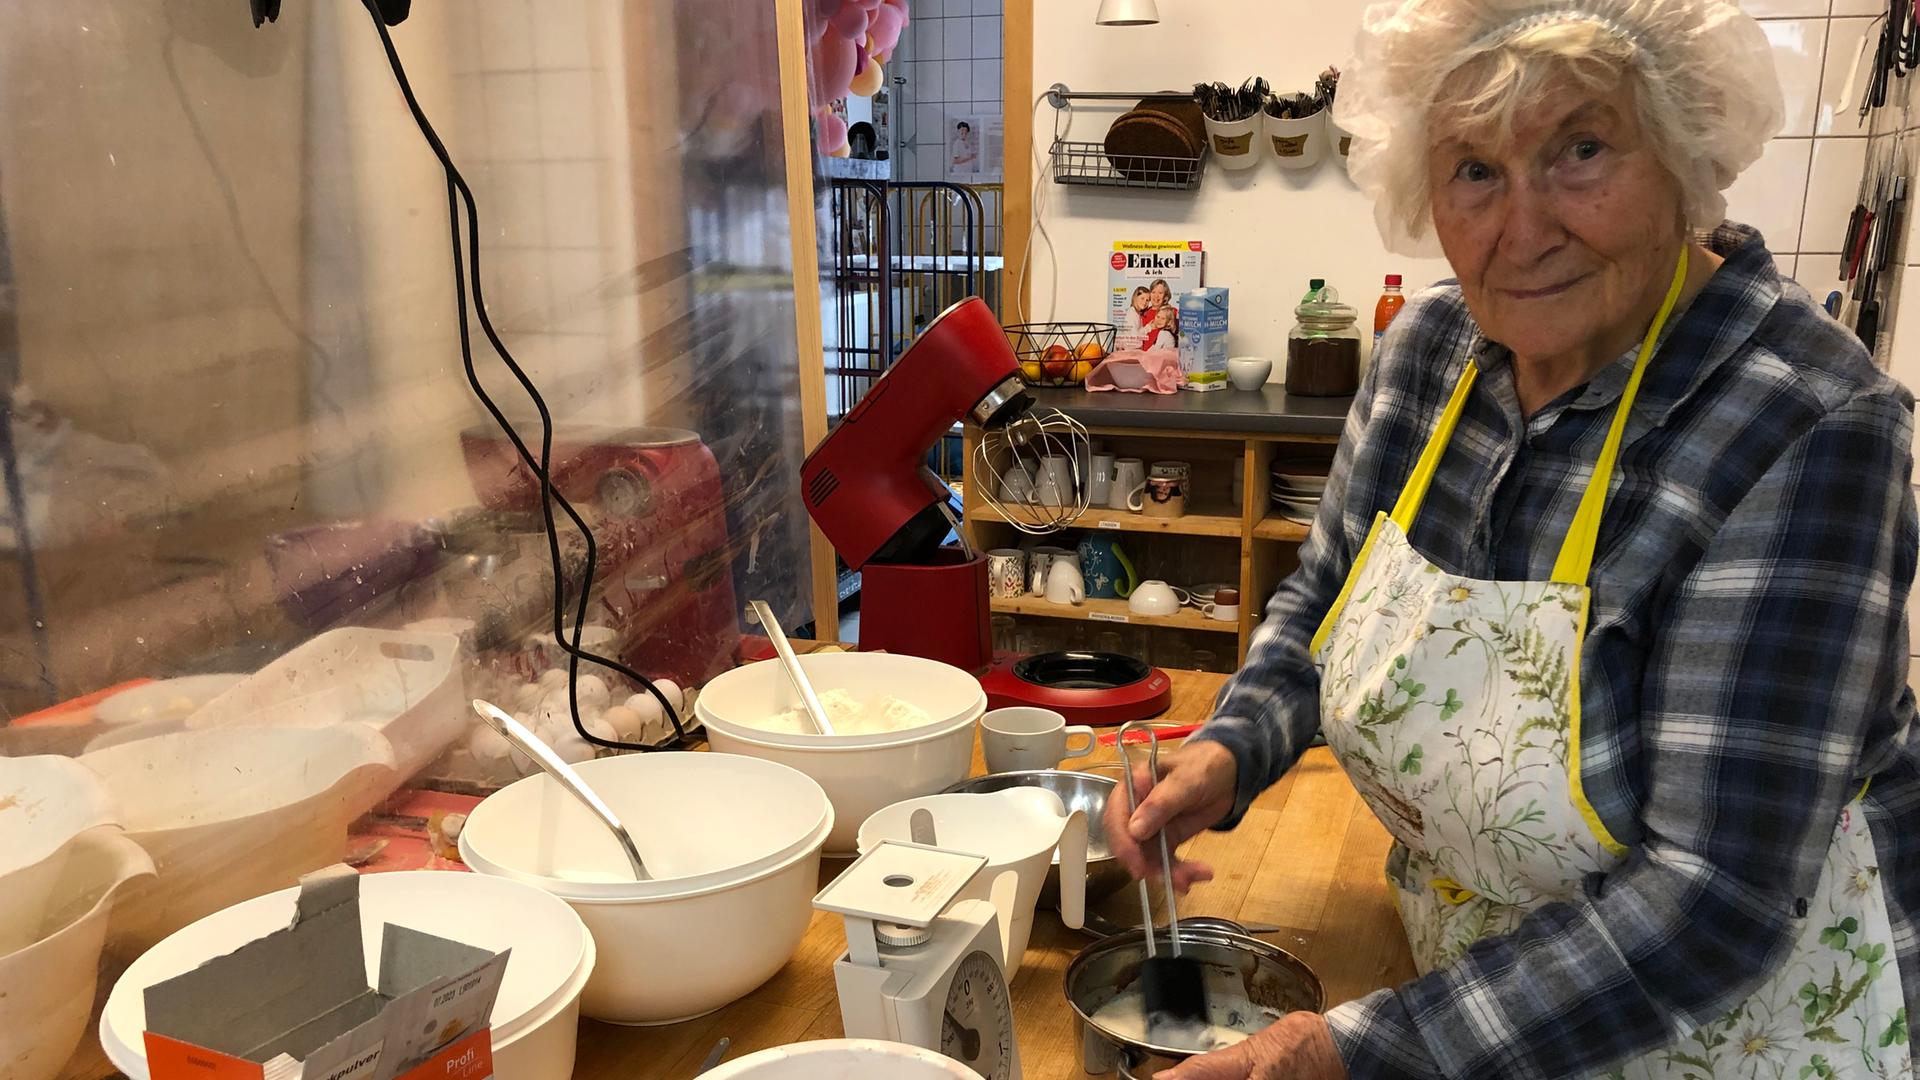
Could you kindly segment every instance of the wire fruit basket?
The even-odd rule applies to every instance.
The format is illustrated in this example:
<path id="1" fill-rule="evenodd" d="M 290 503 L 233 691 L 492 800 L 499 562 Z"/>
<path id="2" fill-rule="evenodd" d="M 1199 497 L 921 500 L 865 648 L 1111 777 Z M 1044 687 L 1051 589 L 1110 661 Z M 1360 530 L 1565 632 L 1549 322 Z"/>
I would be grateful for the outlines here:
<path id="1" fill-rule="evenodd" d="M 1039 387 L 1063 387 L 1080 385 L 1095 366 L 1113 351 L 1117 328 L 1109 324 L 1086 322 L 1050 322 L 1006 325 L 1004 329 L 1020 365 L 1021 374 L 1028 385 Z"/>

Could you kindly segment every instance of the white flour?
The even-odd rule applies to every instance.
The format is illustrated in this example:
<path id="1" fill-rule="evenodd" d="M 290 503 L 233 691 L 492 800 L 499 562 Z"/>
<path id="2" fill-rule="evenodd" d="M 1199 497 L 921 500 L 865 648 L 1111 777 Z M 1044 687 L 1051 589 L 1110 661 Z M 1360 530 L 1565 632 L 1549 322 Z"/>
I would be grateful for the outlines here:
<path id="1" fill-rule="evenodd" d="M 830 689 L 819 694 L 821 705 L 837 735 L 860 735 L 886 733 L 926 725 L 934 719 L 926 711 L 890 695 L 882 695 L 865 704 L 844 689 Z M 749 726 L 763 730 L 791 734 L 815 734 L 814 729 L 803 707 L 797 706 L 759 721 L 749 721 Z"/>
<path id="2" fill-rule="evenodd" d="M 1143 994 L 1136 989 L 1121 994 L 1108 1002 L 1092 1015 L 1093 1023 L 1119 1039 L 1199 1053 L 1219 1049 L 1239 1042 L 1280 1019 L 1281 1012 L 1253 1005 L 1245 999 L 1209 993 L 1208 1022 L 1181 1023 L 1161 1020 L 1153 1024 L 1153 1038 L 1149 1038 Z"/>

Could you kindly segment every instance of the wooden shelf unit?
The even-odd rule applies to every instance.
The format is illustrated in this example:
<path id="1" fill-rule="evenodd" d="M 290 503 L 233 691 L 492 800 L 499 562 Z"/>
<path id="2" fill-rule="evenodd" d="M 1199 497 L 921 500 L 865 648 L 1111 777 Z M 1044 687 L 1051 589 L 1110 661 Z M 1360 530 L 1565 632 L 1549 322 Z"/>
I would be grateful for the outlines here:
<path id="1" fill-rule="evenodd" d="M 1070 546 L 1086 533 L 1104 529 L 1123 533 L 1151 553 L 1150 559 L 1133 558 L 1141 579 L 1160 578 L 1179 586 L 1237 579 L 1243 598 L 1238 622 L 1214 621 L 1192 606 L 1166 617 L 1132 615 L 1124 600 L 1090 599 L 1078 606 L 1056 605 L 1032 594 L 991 602 L 994 613 L 1022 620 L 1041 619 L 1129 625 L 1177 635 L 1234 635 L 1237 661 L 1244 658 L 1251 636 L 1277 583 L 1297 566 L 1297 546 L 1308 536 L 1308 526 L 1284 518 L 1270 508 L 1268 474 L 1276 457 L 1322 452 L 1330 459 L 1337 435 L 1295 435 L 1101 426 L 1089 423 L 1090 436 L 1118 456 L 1191 462 L 1195 486 L 1188 500 L 1200 510 L 1171 520 L 1093 506 L 1065 531 L 1042 542 Z M 980 549 L 1017 546 L 1027 538 L 982 498 L 974 471 L 979 431 L 969 426 L 966 436 L 965 518 Z M 1233 494 L 1235 462 L 1244 478 L 1237 505 Z"/>

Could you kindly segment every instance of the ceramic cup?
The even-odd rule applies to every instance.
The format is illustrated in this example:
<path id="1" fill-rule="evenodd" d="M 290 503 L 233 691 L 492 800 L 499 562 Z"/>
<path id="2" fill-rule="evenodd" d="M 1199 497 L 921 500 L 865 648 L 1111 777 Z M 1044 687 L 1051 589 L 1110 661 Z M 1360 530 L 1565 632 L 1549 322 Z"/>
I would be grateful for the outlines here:
<path id="1" fill-rule="evenodd" d="M 1045 598 L 1052 603 L 1066 605 L 1077 605 L 1085 600 L 1084 580 L 1076 564 L 1064 560 L 1050 561 Z"/>
<path id="2" fill-rule="evenodd" d="M 1109 453 L 1096 453 L 1092 456 L 1088 478 L 1088 502 L 1090 506 L 1103 506 L 1108 505 L 1113 487 L 1115 456 Z"/>
<path id="3" fill-rule="evenodd" d="M 1147 517 L 1176 518 L 1184 515 L 1191 475 L 1191 466 L 1184 462 L 1164 461 L 1154 463 L 1149 472 L 1145 490 L 1144 511 Z"/>
<path id="4" fill-rule="evenodd" d="M 1134 614 L 1154 616 L 1169 616 L 1178 612 L 1188 599 L 1186 592 L 1171 586 L 1163 580 L 1153 579 L 1140 583 L 1129 598 L 1129 610 Z"/>
<path id="5" fill-rule="evenodd" d="M 1041 470 L 1036 482 L 1033 503 L 1045 507 L 1062 507 L 1072 500 L 1071 490 L 1060 485 L 1051 470 Z"/>
<path id="6" fill-rule="evenodd" d="M 1201 604 L 1200 609 L 1207 618 L 1217 621 L 1234 622 L 1238 620 L 1240 612 L 1240 595 L 1237 589 L 1224 588 L 1216 591 L 1212 600 Z"/>
<path id="7" fill-rule="evenodd" d="M 1081 725 L 1067 726 L 1061 713 L 1037 707 L 1009 707 L 986 712 L 979 721 L 981 745 L 987 769 L 992 773 L 1054 769 L 1065 759 L 1088 756 L 1098 744 L 1093 728 Z M 1069 749 L 1069 740 L 1084 736 L 1085 745 Z"/>
<path id="8" fill-rule="evenodd" d="M 1064 558 L 1073 563 L 1077 572 L 1079 568 L 1077 554 L 1064 548 L 1053 546 L 1041 546 L 1035 548 L 1029 553 L 1027 563 L 1028 591 L 1037 595 L 1045 595 L 1050 566 L 1055 558 Z"/>
<path id="9" fill-rule="evenodd" d="M 1040 493 L 1040 502 L 1045 505 L 1070 505 L 1076 503 L 1076 492 L 1074 484 L 1075 466 L 1074 460 L 1070 455 L 1044 455 L 1041 460 L 1041 468 L 1035 482 Z M 1058 493 L 1057 502 L 1049 497 L 1049 488 Z"/>
<path id="10" fill-rule="evenodd" d="M 1021 595 L 1025 592 L 1027 556 L 1025 552 L 1015 548 L 992 549 L 987 553 L 990 597 L 996 599 L 1010 599 Z"/>
<path id="11" fill-rule="evenodd" d="M 1125 510 L 1138 513 L 1142 511 L 1147 474 L 1145 462 L 1138 458 L 1117 458 L 1115 462 L 1108 503 L 1110 509 Z"/>
<path id="12" fill-rule="evenodd" d="M 1001 502 L 1009 504 L 1031 504 L 1034 500 L 1035 489 L 1033 474 L 1024 468 L 1016 466 L 1004 474 L 1001 480 L 999 495 Z"/>

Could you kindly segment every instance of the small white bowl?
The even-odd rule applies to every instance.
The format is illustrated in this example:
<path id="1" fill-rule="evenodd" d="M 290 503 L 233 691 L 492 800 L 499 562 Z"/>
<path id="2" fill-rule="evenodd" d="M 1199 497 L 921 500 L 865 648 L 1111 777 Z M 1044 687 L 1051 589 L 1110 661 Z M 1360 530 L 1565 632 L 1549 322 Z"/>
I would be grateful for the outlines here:
<path id="1" fill-rule="evenodd" d="M 766 1049 L 731 1062 L 723 1062 L 704 1075 L 709 1080 L 818 1080 L 829 1077 L 839 1080 L 975 1080 L 976 1074 L 963 1062 L 924 1048 L 881 1040 L 832 1039 L 803 1042 Z"/>
<path id="2" fill-rule="evenodd" d="M 1266 383 L 1273 368 L 1273 363 L 1270 359 L 1259 357 L 1232 357 L 1226 362 L 1229 382 L 1238 390 L 1251 392 L 1260 390 Z"/>

